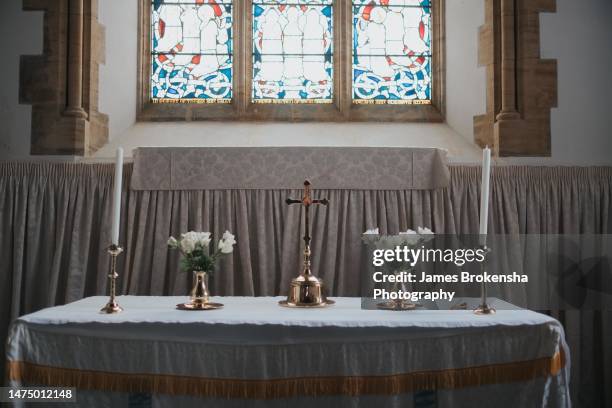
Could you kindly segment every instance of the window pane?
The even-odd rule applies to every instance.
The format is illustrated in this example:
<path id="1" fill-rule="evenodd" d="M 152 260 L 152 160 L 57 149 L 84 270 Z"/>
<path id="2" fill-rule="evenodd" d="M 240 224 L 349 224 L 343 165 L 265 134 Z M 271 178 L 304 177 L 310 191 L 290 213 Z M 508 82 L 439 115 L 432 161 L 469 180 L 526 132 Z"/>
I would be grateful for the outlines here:
<path id="1" fill-rule="evenodd" d="M 431 5 L 429 0 L 353 0 L 353 103 L 403 104 L 431 103 Z"/>
<path id="2" fill-rule="evenodd" d="M 333 11 L 332 0 L 253 0 L 253 64 L 252 101 L 258 103 L 331 103 L 333 95 Z"/>
<path id="3" fill-rule="evenodd" d="M 232 0 L 157 0 L 152 2 L 152 44 L 151 97 L 153 102 L 164 103 L 170 102 L 197 103 L 231 103 L 232 92 Z"/>

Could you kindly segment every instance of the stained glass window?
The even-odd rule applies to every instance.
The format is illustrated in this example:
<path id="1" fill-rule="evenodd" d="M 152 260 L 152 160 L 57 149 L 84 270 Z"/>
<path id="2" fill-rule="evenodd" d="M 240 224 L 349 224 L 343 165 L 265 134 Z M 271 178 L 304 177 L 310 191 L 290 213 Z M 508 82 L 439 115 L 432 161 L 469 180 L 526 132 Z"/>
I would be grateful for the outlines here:
<path id="1" fill-rule="evenodd" d="M 151 97 L 153 102 L 214 103 L 230 103 L 232 96 L 232 0 L 153 0 L 151 21 L 152 25 L 151 64 Z"/>
<path id="2" fill-rule="evenodd" d="M 331 103 L 333 95 L 333 11 L 332 0 L 253 0 L 252 8 L 253 46 L 253 57 L 252 100 L 257 103 Z"/>
<path id="3" fill-rule="evenodd" d="M 352 7 L 353 47 L 352 77 L 353 103 L 404 104 L 431 104 L 431 0 L 353 0 Z"/>

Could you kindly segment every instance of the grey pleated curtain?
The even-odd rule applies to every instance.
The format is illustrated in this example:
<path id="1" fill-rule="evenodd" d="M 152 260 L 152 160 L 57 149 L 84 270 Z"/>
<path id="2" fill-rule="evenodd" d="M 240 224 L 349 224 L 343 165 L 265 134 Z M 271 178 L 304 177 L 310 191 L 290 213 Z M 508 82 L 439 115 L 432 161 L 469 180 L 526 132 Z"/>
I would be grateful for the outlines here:
<path id="1" fill-rule="evenodd" d="M 232 295 L 274 295 L 284 292 L 292 278 L 300 271 L 303 229 L 301 206 L 287 206 L 284 201 L 288 197 L 300 197 L 301 190 L 215 190 L 208 191 L 130 191 L 127 212 L 127 246 L 130 250 L 124 255 L 131 271 L 121 284 L 125 293 L 146 294 L 186 294 L 186 283 L 192 278 L 177 270 L 178 254 L 166 250 L 168 236 L 191 230 L 212 231 L 218 238 L 226 229 L 235 233 L 238 240 L 235 257 L 225 260 L 212 282 L 215 294 Z M 317 190 L 315 195 L 331 200 L 328 207 L 314 207 L 312 230 L 313 270 L 324 279 L 331 293 L 338 295 L 359 296 L 361 235 L 367 228 L 380 227 L 383 232 L 395 233 L 417 225 L 429 226 L 442 231 L 446 224 L 454 232 L 454 214 L 447 196 L 448 192 L 443 190 L 432 192 L 408 190 L 397 191 Z M 474 200 L 466 205 L 478 205 Z"/>
<path id="2" fill-rule="evenodd" d="M 4 302 L 0 317 L 0 337 L 5 338 L 8 325 L 15 317 L 47 306 L 69 302 L 86 296 L 106 294 L 108 259 L 105 247 L 109 245 L 113 174 L 113 166 L 108 164 L 70 164 L 0 163 L 0 293 Z M 178 254 L 166 250 L 168 236 L 191 230 L 210 230 L 218 238 L 226 229 L 235 233 L 238 241 L 235 253 L 223 261 L 213 280 L 213 293 L 219 295 L 267 295 L 284 294 L 290 279 L 299 272 L 302 228 L 300 206 L 287 206 L 283 201 L 288 197 L 299 197 L 301 190 L 132 191 L 128 187 L 133 166 L 125 165 L 121 241 L 126 250 L 119 260 L 121 294 L 186 295 L 192 278 L 178 269 Z M 480 186 L 480 169 L 476 167 L 451 166 L 451 184 L 447 189 L 386 191 L 368 190 L 317 190 L 315 195 L 329 198 L 330 206 L 313 210 L 313 270 L 325 280 L 330 294 L 338 296 L 356 296 L 359 292 L 359 272 L 362 265 L 360 235 L 368 228 L 380 227 L 382 233 L 395 233 L 403 229 L 427 226 L 440 233 L 477 233 Z M 612 233 L 612 168 L 500 167 L 493 170 L 490 218 L 490 232 L 506 234 L 563 233 Z M 575 312 L 552 313 L 564 323 L 572 352 L 572 387 L 576 406 L 612 406 L 612 390 L 602 385 L 612 383 L 612 314 L 608 312 Z"/>

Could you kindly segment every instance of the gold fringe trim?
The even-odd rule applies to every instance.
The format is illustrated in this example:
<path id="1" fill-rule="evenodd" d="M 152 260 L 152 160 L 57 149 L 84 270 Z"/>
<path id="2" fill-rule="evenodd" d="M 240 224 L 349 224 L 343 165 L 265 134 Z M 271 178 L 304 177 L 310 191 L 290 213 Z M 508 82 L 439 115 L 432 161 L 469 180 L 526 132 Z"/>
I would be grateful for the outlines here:
<path id="1" fill-rule="evenodd" d="M 297 377 L 299 378 L 258 380 L 206 378 L 174 375 L 118 373 L 63 368 L 40 365 L 22 361 L 7 361 L 7 377 L 13 381 L 29 384 L 52 386 L 75 387 L 79 389 L 100 390 L 104 391 L 180 395 L 223 398 L 271 399 L 301 396 L 345 395 L 355 396 L 369 394 L 380 394 L 387 395 L 413 392 L 421 390 L 448 389 L 503 383 L 527 381 L 537 378 L 557 375 L 565 365 L 565 356 L 562 350 L 551 357 L 526 361 L 464 368 L 417 372 L 393 375 L 367 376 Z"/>

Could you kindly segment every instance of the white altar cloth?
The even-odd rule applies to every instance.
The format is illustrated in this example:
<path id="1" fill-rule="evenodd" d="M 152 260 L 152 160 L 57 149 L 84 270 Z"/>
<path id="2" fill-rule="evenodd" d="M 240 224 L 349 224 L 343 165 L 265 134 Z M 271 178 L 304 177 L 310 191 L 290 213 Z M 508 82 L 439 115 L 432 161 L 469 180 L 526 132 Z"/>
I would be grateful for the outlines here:
<path id="1" fill-rule="evenodd" d="M 299 407 L 300 402 L 316 395 L 324 406 L 368 406 L 381 403 L 385 406 L 419 406 L 414 396 L 423 391 L 434 392 L 437 406 L 462 406 L 467 403 L 484 406 L 495 401 L 496 407 L 533 406 L 569 407 L 567 350 L 561 325 L 553 318 L 526 310 L 499 310 L 495 316 L 478 316 L 467 310 L 422 310 L 399 312 L 360 309 L 360 298 L 336 298 L 336 305 L 323 309 L 288 309 L 277 306 L 278 297 L 218 297 L 213 300 L 226 304 L 223 309 L 210 311 L 178 311 L 174 305 L 185 301 L 185 297 L 148 297 L 122 296 L 117 300 L 126 310 L 117 316 L 97 313 L 107 300 L 103 297 L 91 297 L 66 305 L 46 309 L 17 319 L 10 330 L 7 355 L 10 378 L 13 384 L 30 384 L 77 386 L 88 403 L 135 393 L 154 394 L 152 406 L 180 402 L 180 406 L 196 405 L 205 400 L 215 400 L 214 406 L 284 406 L 289 403 Z M 109 391 L 104 398 L 99 391 Z"/>

